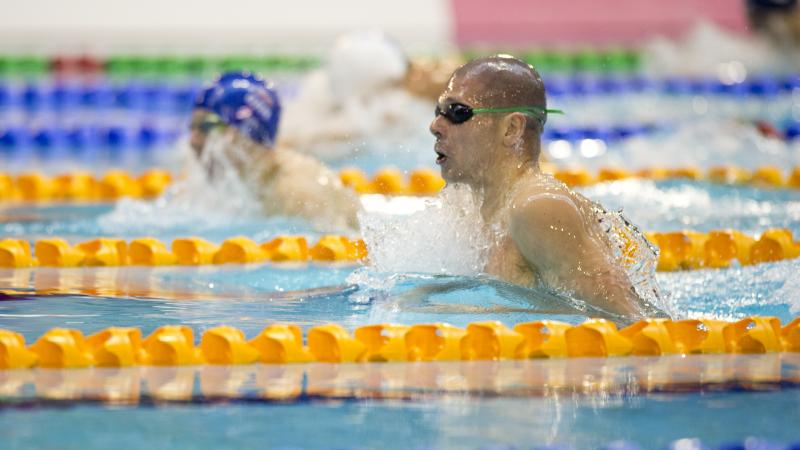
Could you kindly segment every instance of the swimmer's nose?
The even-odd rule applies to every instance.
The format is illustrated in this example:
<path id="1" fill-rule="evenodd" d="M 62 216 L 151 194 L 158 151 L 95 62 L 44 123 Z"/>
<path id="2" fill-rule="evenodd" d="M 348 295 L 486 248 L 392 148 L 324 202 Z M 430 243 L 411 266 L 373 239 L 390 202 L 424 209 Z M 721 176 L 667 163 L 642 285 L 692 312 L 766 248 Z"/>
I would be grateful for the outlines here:
<path id="1" fill-rule="evenodd" d="M 190 136 L 189 140 L 190 146 L 197 154 L 201 153 L 204 146 L 206 138 L 206 134 L 198 130 L 193 130 L 190 132 Z"/>
<path id="2" fill-rule="evenodd" d="M 430 132 L 437 138 L 441 138 L 443 131 L 443 122 L 444 118 L 438 114 L 432 121 L 429 127 Z"/>

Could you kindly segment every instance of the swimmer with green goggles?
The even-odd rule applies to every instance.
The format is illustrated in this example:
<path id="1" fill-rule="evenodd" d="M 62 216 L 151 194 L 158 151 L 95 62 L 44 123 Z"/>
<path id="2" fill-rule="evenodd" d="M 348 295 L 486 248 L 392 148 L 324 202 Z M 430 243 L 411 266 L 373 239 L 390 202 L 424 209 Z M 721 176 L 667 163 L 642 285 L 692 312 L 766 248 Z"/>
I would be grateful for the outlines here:
<path id="1" fill-rule="evenodd" d="M 471 119 L 475 114 L 494 113 L 510 113 L 517 112 L 532 116 L 538 120 L 543 125 L 546 120 L 547 113 L 556 114 L 564 114 L 563 110 L 555 109 L 549 109 L 536 106 L 507 107 L 505 108 L 473 108 L 462 103 L 454 102 L 449 104 L 443 109 L 438 104 L 435 109 L 435 115 L 444 117 L 453 124 L 461 124 Z"/>
<path id="2" fill-rule="evenodd" d="M 618 239 L 602 226 L 613 218 L 600 206 L 540 170 L 541 132 L 548 113 L 563 114 L 560 110 L 547 108 L 544 84 L 535 69 L 519 59 L 505 55 L 474 59 L 454 72 L 439 100 L 429 129 L 436 139 L 434 149 L 442 175 L 448 184 L 465 184 L 473 190 L 489 240 L 483 272 L 510 283 L 526 286 L 544 285 L 626 321 L 660 313 L 651 301 L 658 298 L 657 288 L 643 289 L 639 286 L 655 286 L 655 272 L 642 274 L 628 272 L 630 265 L 618 256 L 638 252 L 646 258 L 655 256 L 645 238 L 632 232 Z M 470 120 L 478 114 L 491 115 L 490 120 Z M 639 283 L 644 276 L 653 283 Z M 615 225 L 634 228 L 625 223 Z"/>

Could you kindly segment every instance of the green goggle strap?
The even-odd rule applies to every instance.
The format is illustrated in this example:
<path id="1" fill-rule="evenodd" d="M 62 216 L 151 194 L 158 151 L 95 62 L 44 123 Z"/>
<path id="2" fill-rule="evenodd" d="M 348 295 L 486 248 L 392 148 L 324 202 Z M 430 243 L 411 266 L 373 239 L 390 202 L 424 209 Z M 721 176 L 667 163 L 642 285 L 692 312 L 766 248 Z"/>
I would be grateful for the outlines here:
<path id="1" fill-rule="evenodd" d="M 535 115 L 542 114 L 565 114 L 561 109 L 548 109 L 535 106 L 523 106 L 521 107 L 495 108 L 476 108 L 472 110 L 473 114 L 486 113 L 506 113 L 517 112 Z M 540 122 L 544 123 L 543 117 L 536 117 Z"/>
<path id="2" fill-rule="evenodd" d="M 193 125 L 199 128 L 204 132 L 207 132 L 214 128 L 226 125 L 218 115 L 213 113 L 209 113 L 207 117 L 202 121 Z"/>

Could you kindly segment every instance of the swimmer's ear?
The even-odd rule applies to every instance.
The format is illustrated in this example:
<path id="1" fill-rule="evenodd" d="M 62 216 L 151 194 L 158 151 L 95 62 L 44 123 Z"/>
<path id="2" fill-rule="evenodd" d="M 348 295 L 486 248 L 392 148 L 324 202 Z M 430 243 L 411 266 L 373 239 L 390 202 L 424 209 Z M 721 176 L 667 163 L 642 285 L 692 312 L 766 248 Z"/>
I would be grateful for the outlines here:
<path id="1" fill-rule="evenodd" d="M 521 113 L 510 113 L 503 118 L 501 124 L 501 130 L 503 134 L 503 144 L 510 147 L 516 146 L 521 141 L 526 129 L 527 118 Z"/>

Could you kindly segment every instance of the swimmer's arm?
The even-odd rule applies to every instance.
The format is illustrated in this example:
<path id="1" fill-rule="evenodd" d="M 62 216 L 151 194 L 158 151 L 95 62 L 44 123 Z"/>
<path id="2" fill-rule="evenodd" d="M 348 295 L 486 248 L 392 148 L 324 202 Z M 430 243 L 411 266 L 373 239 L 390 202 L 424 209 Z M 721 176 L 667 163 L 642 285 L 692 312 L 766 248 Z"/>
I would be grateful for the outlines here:
<path id="1" fill-rule="evenodd" d="M 520 252 L 529 264 L 546 280 L 557 288 L 565 288 L 570 291 L 579 299 L 613 313 L 627 315 L 636 313 L 631 293 L 630 284 L 623 270 L 608 257 L 604 245 L 593 238 L 584 225 L 584 219 L 574 202 L 566 196 L 549 194 L 538 194 L 532 197 L 514 200 L 511 216 L 511 235 Z"/>
<path id="2" fill-rule="evenodd" d="M 272 182 L 274 197 L 268 200 L 277 206 L 278 213 L 299 216 L 318 223 L 326 229 L 338 229 L 344 227 L 354 230 L 358 229 L 357 213 L 360 205 L 359 199 L 353 190 L 342 185 L 336 173 L 327 168 L 314 158 L 284 150 L 280 162 L 280 169 Z"/>
<path id="3" fill-rule="evenodd" d="M 441 282 L 430 285 L 416 286 L 398 295 L 392 297 L 394 305 L 400 310 L 406 312 L 435 313 L 476 313 L 485 314 L 492 313 L 535 312 L 539 314 L 576 314 L 576 308 L 562 302 L 556 302 L 548 301 L 546 294 L 495 281 L 478 278 L 473 278 Z M 487 285 L 492 286 L 500 293 L 517 298 L 525 299 L 531 302 L 529 306 L 514 307 L 501 305 L 485 305 L 479 306 L 473 305 L 438 303 L 432 297 L 443 294 L 474 289 Z"/>

